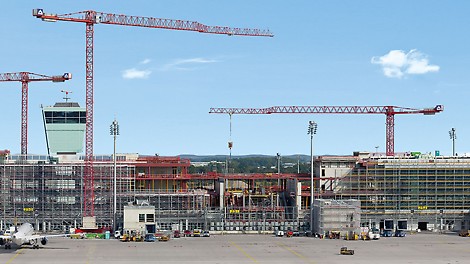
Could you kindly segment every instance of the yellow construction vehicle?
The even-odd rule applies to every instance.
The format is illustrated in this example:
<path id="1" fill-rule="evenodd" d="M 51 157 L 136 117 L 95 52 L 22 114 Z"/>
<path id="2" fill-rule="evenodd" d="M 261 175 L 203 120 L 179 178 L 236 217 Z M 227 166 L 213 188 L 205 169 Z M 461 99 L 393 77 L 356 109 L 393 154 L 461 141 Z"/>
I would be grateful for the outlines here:
<path id="1" fill-rule="evenodd" d="M 348 249 L 346 248 L 348 247 L 341 247 L 340 252 L 341 255 L 354 255 L 354 250 Z"/>
<path id="2" fill-rule="evenodd" d="M 135 236 L 134 239 L 135 242 L 143 242 L 144 241 L 144 237 L 141 235 L 139 234 Z"/>
<path id="3" fill-rule="evenodd" d="M 359 236 L 354 232 L 348 232 L 344 237 L 345 240 L 358 240 Z"/>
<path id="4" fill-rule="evenodd" d="M 129 242 L 130 241 L 129 236 L 128 234 L 123 234 L 120 239 L 121 242 Z"/>
<path id="5" fill-rule="evenodd" d="M 470 236 L 470 230 L 462 230 L 459 232 L 459 236 L 466 237 Z"/>
<path id="6" fill-rule="evenodd" d="M 159 241 L 166 242 L 170 240 L 168 239 L 170 239 L 168 235 L 163 235 L 159 237 L 158 240 Z"/>

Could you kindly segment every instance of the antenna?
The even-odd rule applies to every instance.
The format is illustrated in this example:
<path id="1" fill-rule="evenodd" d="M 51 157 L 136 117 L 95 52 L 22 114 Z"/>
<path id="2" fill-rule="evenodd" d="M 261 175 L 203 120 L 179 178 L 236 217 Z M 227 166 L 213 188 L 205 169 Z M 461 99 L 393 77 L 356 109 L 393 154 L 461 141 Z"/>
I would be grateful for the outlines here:
<path id="1" fill-rule="evenodd" d="M 72 91 L 62 90 L 60 91 L 64 93 L 65 93 L 65 97 L 63 99 L 66 101 L 64 102 L 68 102 L 69 98 L 70 99 L 72 98 L 68 97 L 68 94 L 73 92 Z"/>

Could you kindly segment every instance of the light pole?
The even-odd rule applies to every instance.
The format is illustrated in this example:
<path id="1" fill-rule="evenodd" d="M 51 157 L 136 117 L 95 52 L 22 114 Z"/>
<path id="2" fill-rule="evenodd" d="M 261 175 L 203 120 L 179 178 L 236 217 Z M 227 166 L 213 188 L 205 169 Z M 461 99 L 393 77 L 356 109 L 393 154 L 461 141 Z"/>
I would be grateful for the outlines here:
<path id="1" fill-rule="evenodd" d="M 317 123 L 313 121 L 309 121 L 308 133 L 311 137 L 310 151 L 311 157 L 311 169 L 310 174 L 311 178 L 310 195 L 310 213 L 311 217 L 310 222 L 310 230 L 313 235 L 313 211 L 314 191 L 314 179 L 313 175 L 314 169 L 313 146 L 313 141 L 315 133 L 316 135 L 317 129 Z"/>
<path id="2" fill-rule="evenodd" d="M 455 141 L 457 138 L 456 133 L 456 129 L 454 128 L 452 128 L 449 132 L 450 139 L 452 140 L 452 155 L 455 156 L 456 156 L 455 149 Z"/>
<path id="3" fill-rule="evenodd" d="M 119 126 L 117 120 L 115 119 L 110 126 L 110 135 L 112 135 L 114 139 L 113 161 L 113 213 L 113 230 L 116 231 L 116 222 L 117 202 L 117 188 L 116 157 L 116 139 L 119 134 Z"/>
<path id="4" fill-rule="evenodd" d="M 277 195 L 277 206 L 279 207 L 280 202 L 280 198 L 279 196 L 281 187 L 280 189 L 280 184 L 281 186 L 280 177 L 280 153 L 278 153 L 276 154 L 277 160 L 277 171 L 278 177 L 277 186 L 278 190 Z"/>

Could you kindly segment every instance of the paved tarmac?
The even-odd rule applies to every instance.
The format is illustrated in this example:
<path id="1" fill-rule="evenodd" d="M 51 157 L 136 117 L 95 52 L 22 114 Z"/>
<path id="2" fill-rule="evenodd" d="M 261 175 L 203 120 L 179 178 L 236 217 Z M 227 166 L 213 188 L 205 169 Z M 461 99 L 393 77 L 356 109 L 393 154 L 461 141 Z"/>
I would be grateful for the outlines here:
<path id="1" fill-rule="evenodd" d="M 305 237 L 280 238 L 269 235 L 213 235 L 209 237 L 196 237 L 172 239 L 167 242 L 122 242 L 115 240 L 81 240 L 66 238 L 51 238 L 46 246 L 42 246 L 39 250 L 33 249 L 29 246 L 7 250 L 0 248 L 0 263 L 16 264 L 27 263 L 39 264 L 44 263 L 133 263 L 229 263 L 315 263 L 319 264 L 336 263 L 348 264 L 353 263 L 424 263 L 428 264 L 441 263 L 470 263 L 470 237 L 464 238 L 454 234 L 419 233 L 402 238 L 382 238 L 376 241 L 353 241 L 320 239 Z M 343 245 L 355 250 L 355 256 L 340 255 L 339 250 Z"/>

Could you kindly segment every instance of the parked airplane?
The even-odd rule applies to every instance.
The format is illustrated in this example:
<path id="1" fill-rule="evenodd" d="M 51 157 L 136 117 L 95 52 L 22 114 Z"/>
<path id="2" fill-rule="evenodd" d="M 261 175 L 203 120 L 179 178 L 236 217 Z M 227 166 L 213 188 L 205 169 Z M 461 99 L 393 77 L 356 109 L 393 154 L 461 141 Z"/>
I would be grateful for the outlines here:
<path id="1" fill-rule="evenodd" d="M 51 235 L 33 235 L 34 230 L 33 226 L 29 223 L 24 223 L 16 230 L 18 231 L 11 233 L 13 234 L 0 235 L 0 246 L 3 245 L 5 246 L 5 249 L 11 249 L 11 244 L 13 243 L 19 246 L 24 245 L 32 245 L 34 249 L 39 249 L 39 240 L 42 245 L 46 245 L 49 237 L 61 237 L 68 236 L 67 234 Z"/>

